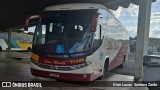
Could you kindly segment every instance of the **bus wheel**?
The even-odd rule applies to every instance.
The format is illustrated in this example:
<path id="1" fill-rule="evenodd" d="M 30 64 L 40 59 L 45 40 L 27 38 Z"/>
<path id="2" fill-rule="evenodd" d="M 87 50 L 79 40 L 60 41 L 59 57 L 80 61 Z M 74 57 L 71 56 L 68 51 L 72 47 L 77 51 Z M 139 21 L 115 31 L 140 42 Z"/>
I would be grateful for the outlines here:
<path id="1" fill-rule="evenodd" d="M 118 66 L 120 68 L 124 68 L 125 64 L 125 54 L 124 56 L 123 63 Z"/>
<path id="2" fill-rule="evenodd" d="M 0 53 L 2 51 L 2 47 L 0 45 Z"/>
<path id="3" fill-rule="evenodd" d="M 105 79 L 108 72 L 109 61 L 108 63 L 108 61 L 110 60 L 106 60 L 105 63 L 103 70 L 103 75 L 99 77 L 99 80 L 101 80 Z"/>
<path id="4" fill-rule="evenodd" d="M 30 52 L 31 51 L 31 47 L 28 47 L 27 50 L 27 52 Z"/>

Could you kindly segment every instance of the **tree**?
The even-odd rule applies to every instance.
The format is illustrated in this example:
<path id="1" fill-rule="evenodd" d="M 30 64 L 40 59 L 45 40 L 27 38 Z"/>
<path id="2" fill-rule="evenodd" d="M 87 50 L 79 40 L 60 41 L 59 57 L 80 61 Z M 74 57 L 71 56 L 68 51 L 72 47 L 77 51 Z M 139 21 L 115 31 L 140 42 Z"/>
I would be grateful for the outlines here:
<path id="1" fill-rule="evenodd" d="M 34 33 L 33 32 L 29 32 L 26 34 L 30 35 L 34 35 Z"/>
<path id="2" fill-rule="evenodd" d="M 16 29 L 14 29 L 13 32 L 22 33 L 24 33 L 24 30 Z"/>

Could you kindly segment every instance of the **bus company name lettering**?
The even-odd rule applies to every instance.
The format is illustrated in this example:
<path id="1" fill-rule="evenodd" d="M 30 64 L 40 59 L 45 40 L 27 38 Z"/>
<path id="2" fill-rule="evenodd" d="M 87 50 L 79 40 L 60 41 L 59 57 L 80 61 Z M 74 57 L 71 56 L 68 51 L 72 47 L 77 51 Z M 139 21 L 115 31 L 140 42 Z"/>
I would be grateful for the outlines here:
<path id="1" fill-rule="evenodd" d="M 82 58 L 82 59 L 71 60 L 71 64 L 75 64 L 84 63 L 85 61 L 86 60 Z"/>
<path id="2" fill-rule="evenodd" d="M 58 60 L 60 61 L 56 60 L 51 61 L 53 60 L 44 60 L 45 65 L 46 64 L 50 64 L 63 65 L 72 64 L 70 65 L 83 63 L 85 62 L 85 59 L 84 58 L 80 59 L 77 59 L 65 61 Z"/>

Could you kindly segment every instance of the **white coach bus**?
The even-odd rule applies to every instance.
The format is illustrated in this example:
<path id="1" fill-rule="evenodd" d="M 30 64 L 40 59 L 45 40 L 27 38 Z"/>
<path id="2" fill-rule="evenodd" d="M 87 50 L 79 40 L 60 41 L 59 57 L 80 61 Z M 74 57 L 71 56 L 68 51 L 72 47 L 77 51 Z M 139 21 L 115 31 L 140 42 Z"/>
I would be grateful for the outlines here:
<path id="1" fill-rule="evenodd" d="M 32 40 L 33 36 L 31 35 L 22 34 L 18 33 L 12 33 L 11 38 L 11 50 L 16 51 L 31 51 L 32 45 Z M 8 35 L 9 34 L 0 32 L 0 52 L 3 50 L 7 50 L 8 46 Z"/>
<path id="2" fill-rule="evenodd" d="M 29 21 L 36 19 L 38 19 L 38 24 L 37 22 L 33 41 L 31 61 L 31 71 L 32 75 L 36 76 L 53 78 L 58 79 L 72 81 L 92 81 L 98 78 L 103 78 L 107 73 L 109 71 L 118 66 L 123 67 L 128 50 L 128 42 L 129 38 L 128 34 L 126 30 L 122 25 L 114 16 L 105 6 L 99 4 L 85 3 L 74 3 L 70 4 L 65 4 L 53 6 L 46 7 L 41 14 L 32 15 L 27 18 L 25 24 L 25 29 L 27 30 L 29 26 Z"/>

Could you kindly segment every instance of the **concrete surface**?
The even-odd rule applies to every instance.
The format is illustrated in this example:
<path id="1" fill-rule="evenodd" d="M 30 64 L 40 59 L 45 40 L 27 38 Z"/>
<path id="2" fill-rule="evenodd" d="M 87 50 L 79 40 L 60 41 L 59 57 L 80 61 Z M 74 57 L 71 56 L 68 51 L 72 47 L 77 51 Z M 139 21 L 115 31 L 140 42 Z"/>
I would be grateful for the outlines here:
<path id="1" fill-rule="evenodd" d="M 148 88 L 146 87 L 92 87 L 94 86 L 88 87 L 74 87 L 75 83 L 65 82 L 61 81 L 57 81 L 54 79 L 45 78 L 39 77 L 35 77 L 31 75 L 30 70 L 30 59 L 26 57 L 20 60 L 21 59 L 15 59 L 11 57 L 8 57 L 8 54 L 5 52 L 0 52 L 0 81 L 54 81 L 60 84 L 70 84 L 74 86 L 72 87 L 55 87 L 37 88 L 0 88 L 0 90 L 15 90 L 13 89 L 20 90 L 52 90 L 148 90 Z M 104 80 L 103 79 L 103 84 L 107 83 L 105 81 L 133 81 L 133 77 L 132 75 L 128 75 L 116 74 L 116 72 L 113 73 L 109 73 L 106 79 Z M 30 52 L 29 54 L 25 53 L 24 55 L 26 55 L 27 54 L 30 58 Z M 18 57 L 19 55 L 18 53 L 17 53 L 16 54 Z M 23 53 L 20 54 L 22 57 L 23 55 Z M 95 81 L 97 82 L 100 80 Z M 131 71 L 133 70 L 131 69 L 130 69 Z M 14 52 L 13 55 L 14 57 Z M 12 55 L 11 53 L 10 56 Z M 128 62 L 131 63 L 133 62 Z M 101 80 L 100 82 L 102 83 Z M 116 71 L 116 69 L 114 70 Z M 126 64 L 127 66 L 127 63 Z"/>

